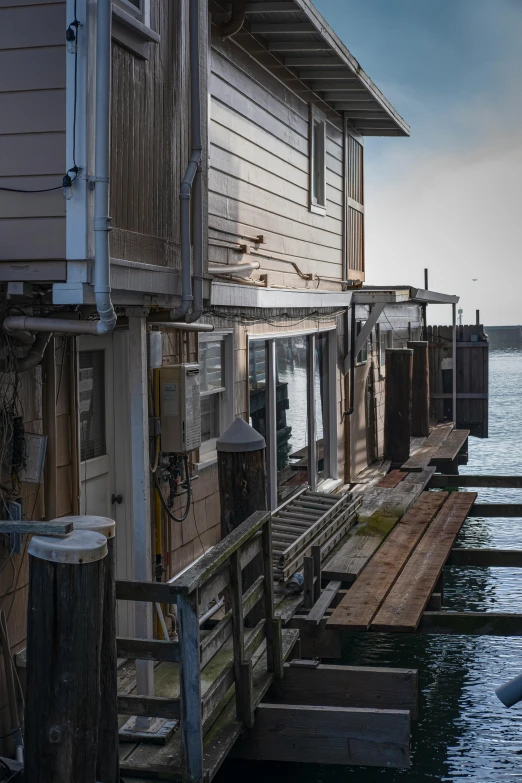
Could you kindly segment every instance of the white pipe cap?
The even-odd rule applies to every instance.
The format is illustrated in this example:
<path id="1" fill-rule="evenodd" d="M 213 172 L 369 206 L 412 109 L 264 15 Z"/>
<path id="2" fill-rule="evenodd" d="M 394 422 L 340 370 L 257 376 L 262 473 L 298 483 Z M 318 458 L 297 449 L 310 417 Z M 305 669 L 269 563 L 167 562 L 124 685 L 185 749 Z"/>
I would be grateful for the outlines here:
<path id="1" fill-rule="evenodd" d="M 238 453 L 256 451 L 264 449 L 266 445 L 264 437 L 248 424 L 239 416 L 217 441 L 216 446 L 217 451 Z"/>
<path id="2" fill-rule="evenodd" d="M 106 517 L 90 515 L 78 515 L 74 516 L 69 516 L 61 517 L 60 521 L 65 521 L 73 523 L 73 530 L 89 530 L 94 532 L 98 532 L 104 535 L 107 539 L 111 539 L 115 537 L 115 530 L 116 524 L 114 520 Z"/>
<path id="3" fill-rule="evenodd" d="M 61 538 L 38 536 L 33 537 L 28 547 L 29 554 L 40 559 L 63 564 L 86 564 L 103 559 L 107 554 L 107 538 L 100 533 L 86 530 L 75 530 L 70 534 Z"/>

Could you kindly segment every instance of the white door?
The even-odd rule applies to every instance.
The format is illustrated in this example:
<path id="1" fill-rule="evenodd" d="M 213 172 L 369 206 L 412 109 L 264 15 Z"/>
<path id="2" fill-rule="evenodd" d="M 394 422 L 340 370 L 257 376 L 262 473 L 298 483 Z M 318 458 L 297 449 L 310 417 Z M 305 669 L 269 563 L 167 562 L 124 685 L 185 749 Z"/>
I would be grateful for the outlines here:
<path id="1" fill-rule="evenodd" d="M 127 378 L 128 356 L 128 332 L 117 332 L 103 337 L 81 337 L 79 343 L 79 412 L 80 444 L 81 514 L 105 516 L 116 520 L 116 577 L 123 579 L 132 579 L 133 569 L 132 555 L 131 500 L 129 489 L 130 465 L 129 431 L 130 427 Z M 134 628 L 133 603 L 118 601 L 118 634 L 132 637 Z"/>

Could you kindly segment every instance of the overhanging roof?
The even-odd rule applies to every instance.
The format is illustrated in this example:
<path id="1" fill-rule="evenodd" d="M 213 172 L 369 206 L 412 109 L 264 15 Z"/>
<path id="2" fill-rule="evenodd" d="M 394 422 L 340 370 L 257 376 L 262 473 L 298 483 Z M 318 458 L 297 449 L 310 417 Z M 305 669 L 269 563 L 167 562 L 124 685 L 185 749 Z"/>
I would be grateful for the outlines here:
<path id="1" fill-rule="evenodd" d="M 260 286 L 212 281 L 211 296 L 211 305 L 244 308 L 281 309 L 302 309 L 335 308 L 350 307 L 353 291 L 330 291 L 324 290 L 264 288 Z"/>
<path id="2" fill-rule="evenodd" d="M 459 296 L 446 294 L 407 286 L 387 286 L 383 287 L 371 286 L 363 286 L 362 288 L 354 290 L 354 294 L 353 301 L 357 304 L 373 304 L 377 303 L 396 304 L 402 303 L 431 304 L 457 304 L 459 301 Z"/>
<path id="3" fill-rule="evenodd" d="M 354 129 L 362 136 L 408 136 L 410 128 L 372 81 L 310 0 L 273 0 L 267 2 L 245 2 L 246 20 L 243 29 L 258 37 L 265 39 L 269 51 L 280 55 L 284 63 L 300 80 L 321 97 L 323 101 L 336 111 L 346 115 Z"/>

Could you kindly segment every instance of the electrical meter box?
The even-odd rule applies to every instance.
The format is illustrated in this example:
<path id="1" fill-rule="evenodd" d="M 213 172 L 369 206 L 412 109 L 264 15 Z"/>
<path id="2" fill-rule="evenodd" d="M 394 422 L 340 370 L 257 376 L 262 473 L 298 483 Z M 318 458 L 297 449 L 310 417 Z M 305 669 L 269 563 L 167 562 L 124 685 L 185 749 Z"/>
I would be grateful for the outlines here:
<path id="1" fill-rule="evenodd" d="M 185 454 L 191 450 L 199 448 L 201 441 L 201 430 L 199 364 L 180 364 L 159 368 L 160 382 L 160 402 L 161 450 L 165 453 Z"/>

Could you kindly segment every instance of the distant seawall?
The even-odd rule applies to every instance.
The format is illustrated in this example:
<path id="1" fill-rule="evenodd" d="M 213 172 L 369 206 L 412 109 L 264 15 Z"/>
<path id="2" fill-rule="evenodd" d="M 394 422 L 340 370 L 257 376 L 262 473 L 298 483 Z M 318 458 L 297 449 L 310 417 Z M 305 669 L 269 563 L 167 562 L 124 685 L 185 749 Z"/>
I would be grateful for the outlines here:
<path id="1" fill-rule="evenodd" d="M 487 333 L 489 340 L 489 345 L 491 349 L 518 346 L 522 346 L 522 328 L 521 324 L 516 326 L 485 326 L 485 332 Z"/>

